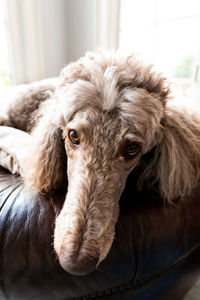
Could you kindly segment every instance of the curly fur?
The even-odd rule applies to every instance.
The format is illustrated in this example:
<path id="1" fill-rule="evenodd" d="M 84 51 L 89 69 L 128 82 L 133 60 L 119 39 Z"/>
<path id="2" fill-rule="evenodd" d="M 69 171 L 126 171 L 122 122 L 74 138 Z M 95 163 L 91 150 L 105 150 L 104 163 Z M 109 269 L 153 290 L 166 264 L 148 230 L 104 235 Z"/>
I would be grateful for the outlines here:
<path id="1" fill-rule="evenodd" d="M 119 211 L 119 200 L 128 176 L 135 168 L 139 167 L 138 185 L 141 189 L 145 181 L 156 188 L 164 200 L 171 203 L 179 197 L 183 197 L 191 192 L 199 180 L 200 170 L 200 125 L 199 118 L 171 106 L 167 103 L 170 95 L 170 89 L 167 80 L 160 74 L 154 71 L 152 66 L 146 66 L 133 55 L 126 57 L 121 56 L 117 53 L 96 52 L 88 54 L 74 63 L 67 66 L 62 70 L 58 84 L 48 100 L 44 101 L 36 115 L 29 155 L 30 159 L 27 160 L 25 182 L 28 187 L 32 187 L 41 192 L 47 192 L 67 184 L 66 172 L 68 176 L 68 190 L 62 210 L 56 221 L 54 240 L 54 246 L 60 262 L 64 269 L 74 274 L 86 274 L 95 268 L 106 256 L 112 244 Z M 141 148 L 137 156 L 129 160 L 126 155 L 126 147 L 129 142 L 137 142 Z M 70 129 L 77 130 L 80 140 L 80 145 L 75 146 L 70 143 L 68 136 Z"/>

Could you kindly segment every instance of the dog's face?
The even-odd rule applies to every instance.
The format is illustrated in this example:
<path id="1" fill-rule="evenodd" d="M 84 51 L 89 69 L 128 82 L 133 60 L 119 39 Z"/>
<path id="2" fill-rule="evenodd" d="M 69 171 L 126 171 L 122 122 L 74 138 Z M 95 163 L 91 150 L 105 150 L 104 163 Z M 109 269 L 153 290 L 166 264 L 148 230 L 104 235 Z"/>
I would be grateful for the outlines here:
<path id="1" fill-rule="evenodd" d="M 60 263 L 64 269 L 73 274 L 84 275 L 94 270 L 97 266 L 107 255 L 114 239 L 115 227 L 119 213 L 119 200 L 125 186 L 127 177 L 139 162 L 142 155 L 147 152 L 157 143 L 160 129 L 160 122 L 163 112 L 163 105 L 159 95 L 131 85 L 119 86 L 119 82 L 125 75 L 119 76 L 119 71 L 117 63 L 115 67 L 109 66 L 102 71 L 96 72 L 96 79 L 91 76 L 74 78 L 69 84 L 62 84 L 58 93 L 58 105 L 63 114 L 59 121 L 62 128 L 68 162 L 68 190 L 65 202 L 62 210 L 56 221 L 54 246 L 59 258 Z M 126 71 L 127 65 L 123 70 Z"/>

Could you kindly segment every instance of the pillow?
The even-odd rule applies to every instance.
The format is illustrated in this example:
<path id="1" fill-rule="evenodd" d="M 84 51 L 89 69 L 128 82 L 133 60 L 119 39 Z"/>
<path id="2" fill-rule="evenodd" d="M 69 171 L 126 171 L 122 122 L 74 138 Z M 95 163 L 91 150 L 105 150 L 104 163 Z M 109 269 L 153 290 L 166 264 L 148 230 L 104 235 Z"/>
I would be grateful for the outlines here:
<path id="1" fill-rule="evenodd" d="M 4 126 L 0 126 L 0 166 L 4 167 L 4 168 L 9 170 L 12 174 L 19 175 L 23 175 L 24 158 L 26 157 L 27 153 L 28 146 L 30 138 L 30 134 L 15 128 Z"/>

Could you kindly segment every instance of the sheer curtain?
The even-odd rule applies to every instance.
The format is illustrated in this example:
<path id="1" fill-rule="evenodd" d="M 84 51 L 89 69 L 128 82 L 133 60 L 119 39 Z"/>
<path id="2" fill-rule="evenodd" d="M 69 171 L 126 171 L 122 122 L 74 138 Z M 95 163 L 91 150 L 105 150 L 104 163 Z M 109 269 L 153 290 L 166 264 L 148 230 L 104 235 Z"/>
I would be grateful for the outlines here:
<path id="1" fill-rule="evenodd" d="M 13 66 L 16 84 L 30 82 L 47 77 L 58 76 L 59 72 L 63 66 L 72 61 L 77 59 L 88 51 L 94 51 L 99 47 L 108 49 L 116 47 L 118 39 L 118 16 L 119 0 L 86 0 L 82 1 L 78 0 L 61 0 L 57 1 L 53 0 L 7 0 L 8 16 L 12 50 Z"/>
<path id="2" fill-rule="evenodd" d="M 0 91 L 3 91 L 8 89 L 13 82 L 13 76 L 12 59 L 10 43 L 8 31 L 8 21 L 6 8 L 5 4 L 6 4 L 5 0 L 0 0 L 0 51 Z"/>

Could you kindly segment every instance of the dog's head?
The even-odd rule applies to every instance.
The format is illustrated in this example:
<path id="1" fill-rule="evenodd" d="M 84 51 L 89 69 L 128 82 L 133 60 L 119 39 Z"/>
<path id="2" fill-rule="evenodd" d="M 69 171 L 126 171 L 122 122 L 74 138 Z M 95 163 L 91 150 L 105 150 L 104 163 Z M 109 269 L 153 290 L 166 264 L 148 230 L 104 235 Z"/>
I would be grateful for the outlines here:
<path id="1" fill-rule="evenodd" d="M 62 131 L 67 160 L 68 189 L 64 205 L 56 221 L 54 240 L 54 246 L 62 267 L 70 273 L 82 275 L 91 272 L 107 255 L 114 239 L 115 227 L 119 213 L 119 200 L 125 186 L 128 175 L 139 163 L 142 156 L 148 152 L 156 145 L 160 144 L 163 139 L 163 121 L 165 117 L 165 108 L 169 90 L 166 80 L 159 74 L 152 71 L 152 67 L 147 67 L 137 61 L 136 56 L 123 57 L 115 53 L 107 54 L 99 52 L 95 54 L 89 54 L 75 63 L 69 65 L 61 71 L 60 83 L 53 99 L 48 100 L 41 109 L 42 116 L 33 133 L 36 140 L 34 151 L 34 157 L 31 155 L 31 174 L 28 178 L 38 190 L 49 190 L 58 186 L 63 180 L 62 168 L 63 160 L 59 144 L 58 129 Z M 170 170 L 163 177 L 163 185 L 167 185 L 167 177 Z M 164 152 L 166 160 L 173 165 L 174 157 L 168 158 Z M 162 166 L 158 171 L 162 173 Z"/>

